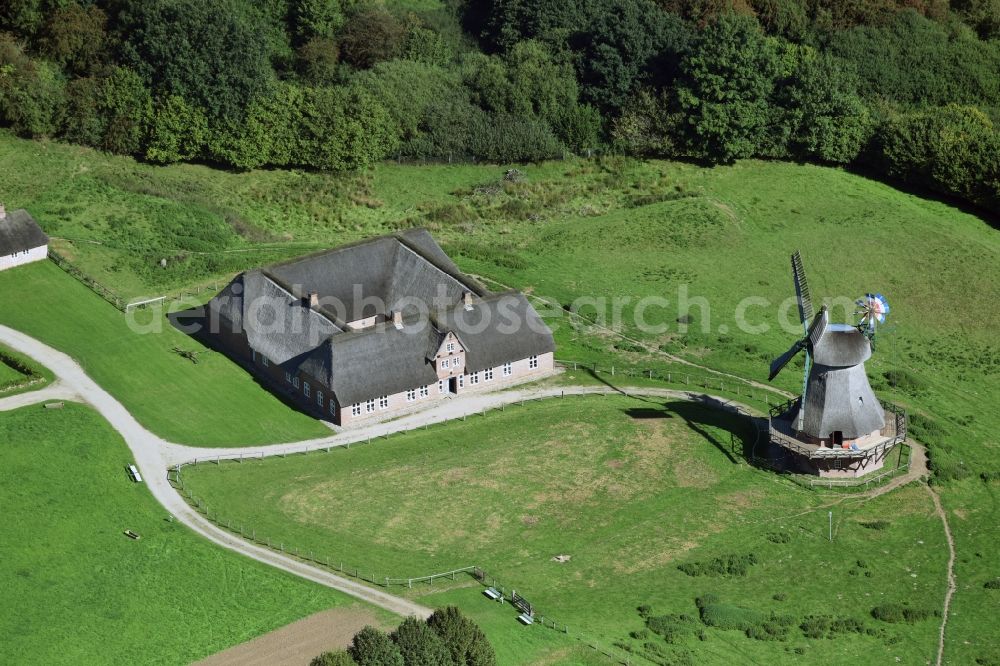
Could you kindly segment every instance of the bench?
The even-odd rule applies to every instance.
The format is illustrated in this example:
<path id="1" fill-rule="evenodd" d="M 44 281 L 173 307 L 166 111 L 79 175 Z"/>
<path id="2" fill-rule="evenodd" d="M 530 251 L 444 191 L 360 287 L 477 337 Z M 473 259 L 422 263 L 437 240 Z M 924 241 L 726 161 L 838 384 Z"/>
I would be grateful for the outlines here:
<path id="1" fill-rule="evenodd" d="M 534 621 L 533 616 L 527 613 L 523 613 L 516 618 L 525 625 L 531 625 Z"/>
<path id="2" fill-rule="evenodd" d="M 132 464 L 127 467 L 130 476 L 134 482 L 138 483 L 142 482 L 142 478 L 138 470 L 134 464 Z"/>
<path id="3" fill-rule="evenodd" d="M 484 590 L 484 595 L 491 599 L 495 601 L 503 599 L 503 595 L 494 588 L 490 587 Z"/>
<path id="4" fill-rule="evenodd" d="M 128 528 L 124 532 L 125 535 L 130 538 L 134 540 L 138 540 L 142 537 Z"/>
<path id="5" fill-rule="evenodd" d="M 49 403 L 45 403 L 44 406 L 45 409 L 64 409 L 64 402 L 51 402 Z"/>

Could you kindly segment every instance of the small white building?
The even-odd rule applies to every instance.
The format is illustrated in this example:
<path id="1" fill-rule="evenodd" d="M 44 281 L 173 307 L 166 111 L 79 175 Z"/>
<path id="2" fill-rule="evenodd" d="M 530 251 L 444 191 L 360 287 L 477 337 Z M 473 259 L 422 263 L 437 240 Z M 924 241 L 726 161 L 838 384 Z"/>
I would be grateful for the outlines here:
<path id="1" fill-rule="evenodd" d="M 8 214 L 2 204 L 0 204 L 0 271 L 29 263 L 46 259 L 48 255 L 48 245 L 49 239 L 26 210 L 22 209 L 16 210 Z"/>

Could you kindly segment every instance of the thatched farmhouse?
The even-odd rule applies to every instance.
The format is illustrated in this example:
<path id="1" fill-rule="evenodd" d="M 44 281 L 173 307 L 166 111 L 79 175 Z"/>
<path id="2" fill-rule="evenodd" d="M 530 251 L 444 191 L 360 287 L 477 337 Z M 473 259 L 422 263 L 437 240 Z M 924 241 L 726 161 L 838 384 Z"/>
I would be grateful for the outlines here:
<path id="1" fill-rule="evenodd" d="M 207 304 L 206 329 L 212 344 L 249 365 L 257 376 L 290 397 L 304 409 L 341 425 L 386 416 L 465 392 L 486 390 L 545 374 L 553 368 L 554 343 L 551 333 L 524 295 L 516 292 L 492 293 L 461 272 L 425 230 L 411 230 L 317 253 L 241 274 Z"/>
<path id="2" fill-rule="evenodd" d="M 48 254 L 48 238 L 28 212 L 22 209 L 7 213 L 4 206 L 0 203 L 0 271 L 25 264 L 46 259 Z"/>

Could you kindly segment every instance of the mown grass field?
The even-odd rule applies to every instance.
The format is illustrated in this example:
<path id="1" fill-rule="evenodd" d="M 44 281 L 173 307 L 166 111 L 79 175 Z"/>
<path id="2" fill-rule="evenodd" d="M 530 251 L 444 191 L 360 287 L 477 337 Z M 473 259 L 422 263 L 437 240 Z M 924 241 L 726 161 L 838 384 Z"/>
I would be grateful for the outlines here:
<path id="1" fill-rule="evenodd" d="M 493 165 L 379 166 L 371 171 L 345 176 L 289 171 L 222 172 L 194 164 L 159 168 L 74 147 L 16 140 L 0 132 L 0 197 L 12 207 L 27 206 L 55 238 L 55 245 L 96 278 L 131 298 L 168 292 L 221 280 L 236 271 L 276 258 L 415 225 L 428 226 L 464 269 L 569 306 L 577 297 L 629 297 L 621 330 L 698 362 L 763 381 L 769 359 L 789 346 L 793 336 L 776 328 L 781 302 L 793 294 L 787 259 L 793 249 L 802 250 L 815 297 L 856 297 L 869 290 L 885 292 L 894 308 L 868 369 L 876 393 L 909 409 L 912 433 L 927 444 L 958 543 L 956 612 L 949 625 L 948 658 L 964 662 L 1000 658 L 1000 641 L 982 629 L 983 618 L 1000 611 L 1000 595 L 982 586 L 1000 573 L 1000 560 L 992 546 L 1000 536 L 996 481 L 981 480 L 997 472 L 1000 388 L 1000 311 L 1000 243 L 989 223 L 967 212 L 844 172 L 822 167 L 752 161 L 708 169 L 677 163 L 618 160 L 558 162 L 520 167 L 523 182 L 503 182 L 505 167 Z M 194 369 L 181 372 L 187 382 L 151 405 L 145 396 L 157 383 L 130 378 L 109 352 L 100 379 L 136 410 L 158 414 L 144 421 L 162 433 L 210 433 L 213 439 L 283 440 L 299 432 L 285 417 L 267 433 L 242 421 L 248 412 L 219 409 L 209 425 L 195 410 L 214 410 L 220 391 L 199 393 Z M 581 331 L 555 319 L 560 358 L 655 367 L 661 360 L 603 331 Z M 637 298 L 664 295 L 670 304 L 647 311 L 649 323 L 668 325 L 664 333 L 644 334 L 628 322 Z M 747 296 L 760 296 L 771 304 L 747 310 L 750 323 L 772 325 L 767 333 L 748 333 L 736 325 L 736 305 Z M 38 325 L 30 299 L 0 309 L 0 317 L 57 338 Z M 114 340 L 97 322 L 60 337 L 80 354 L 100 343 L 90 329 Z M 677 301 L 683 284 L 691 298 L 705 297 L 711 311 L 694 308 L 688 332 L 679 331 Z M 245 397 L 260 390 L 252 384 L 226 407 L 241 409 L 266 399 Z M 793 364 L 775 382 L 792 391 L 799 381 Z M 240 385 L 240 371 L 220 370 L 220 387 Z M 156 355 L 144 346 L 128 366 Z M 162 355 L 150 365 L 153 375 L 168 364 Z M 108 307 L 99 319 L 118 316 Z M 27 283 L 19 293 L 37 295 Z M 169 256 L 166 270 L 154 265 Z M 63 290 L 63 280 L 46 284 Z"/>
<path id="2" fill-rule="evenodd" d="M 317 421 L 291 409 L 252 380 L 247 373 L 221 355 L 206 350 L 195 364 L 175 353 L 173 347 L 202 351 L 205 347 L 170 326 L 164 318 L 156 320 L 152 332 L 138 333 L 129 328 L 123 315 L 49 261 L 39 263 L 0 273 L 1 323 L 27 333 L 74 357 L 100 385 L 118 398 L 142 424 L 171 441 L 193 445 L 236 445 L 289 441 L 328 434 L 329 430 Z"/>
<path id="3" fill-rule="evenodd" d="M 324 553 L 382 576 L 411 577 L 477 564 L 570 628 L 570 632 L 608 647 L 618 644 L 647 655 L 662 651 L 663 663 L 723 663 L 768 659 L 791 663 L 803 655 L 827 663 L 922 662 L 935 654 L 939 618 L 931 616 L 913 624 L 889 624 L 871 618 L 872 607 L 890 602 L 933 612 L 942 600 L 947 549 L 928 493 L 917 485 L 869 502 L 854 498 L 833 506 L 836 538 L 828 542 L 825 498 L 746 465 L 742 453 L 755 436 L 749 423 L 699 405 L 615 397 L 575 397 L 530 404 L 480 418 L 326 454 L 239 465 L 204 465 L 185 469 L 185 484 L 216 513 L 301 549 Z M 793 627 L 782 641 L 752 640 L 738 631 L 706 627 L 699 621 L 694 599 L 712 592 L 725 604 L 789 617 Z M 873 633 L 810 639 L 798 628 L 811 614 L 855 619 Z M 453 598 L 471 613 L 492 606 L 481 594 L 440 583 L 415 587 L 411 593 L 432 603 Z M 757 559 L 744 575 L 689 576 L 677 566 L 751 554 Z M 670 644 L 652 632 L 630 638 L 645 627 L 635 608 L 649 604 L 655 616 L 681 613 L 694 619 L 674 622 L 679 636 Z M 552 631 L 543 628 L 519 629 L 510 610 L 507 631 Z M 552 561 L 557 554 L 572 556 L 566 564 Z M 884 520 L 883 530 L 864 526 Z"/>
<path id="4" fill-rule="evenodd" d="M 0 615 L 4 662 L 23 664 L 54 663 L 95 664 L 119 663 L 154 664 L 185 664 L 325 608 L 356 603 L 343 595 L 301 580 L 209 544 L 168 518 L 143 485 L 132 483 L 123 468 L 131 459 L 123 440 L 95 413 L 83 406 L 68 402 L 63 410 L 46 410 L 38 406 L 0 413 L 3 464 L 0 468 L 0 502 L 5 516 L 0 525 L 0 587 L 4 592 Z M 138 542 L 123 536 L 124 529 L 132 529 L 143 537 Z"/>
<path id="5" fill-rule="evenodd" d="M 29 358 L 3 345 L 0 345 L 0 399 L 29 391 L 37 390 L 44 387 L 53 380 L 53 375 L 48 369 Z M 30 382 L 26 386 L 25 382 Z"/>

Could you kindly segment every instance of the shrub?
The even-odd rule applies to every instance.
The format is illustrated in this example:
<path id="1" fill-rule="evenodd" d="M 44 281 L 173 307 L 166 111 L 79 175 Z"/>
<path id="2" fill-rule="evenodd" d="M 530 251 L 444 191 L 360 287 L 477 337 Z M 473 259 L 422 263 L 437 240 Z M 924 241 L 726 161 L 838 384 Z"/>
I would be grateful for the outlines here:
<path id="1" fill-rule="evenodd" d="M 742 555 L 731 554 L 704 561 L 699 561 L 678 565 L 678 569 L 691 577 L 704 576 L 746 576 L 750 566 L 757 564 L 757 559 L 754 553 Z"/>
<path id="2" fill-rule="evenodd" d="M 1000 590 L 1000 578 L 996 578 L 988 581 L 984 583 L 984 588 L 989 589 L 996 590 Z"/>
<path id="3" fill-rule="evenodd" d="M 887 529 L 891 524 L 891 522 L 883 520 L 876 520 L 872 521 L 862 522 L 859 524 L 864 528 L 873 530 L 880 531 Z"/>
<path id="4" fill-rule="evenodd" d="M 334 652 L 326 652 L 319 655 L 310 661 L 309 666 L 356 666 L 357 663 L 347 651 L 342 650 Z"/>
<path id="5" fill-rule="evenodd" d="M 493 648 L 481 630 L 475 623 L 463 616 L 455 606 L 435 611 L 427 621 L 428 626 L 442 639 L 452 658 L 452 662 L 457 666 L 496 666 L 496 657 Z"/>
<path id="6" fill-rule="evenodd" d="M 436 633 L 425 623 L 413 617 L 407 617 L 391 635 L 391 639 L 399 648 L 400 653 L 406 666 L 434 666 L 447 664 L 451 659 L 451 655 L 440 636 Z"/>
<path id="7" fill-rule="evenodd" d="M 790 535 L 786 532 L 772 532 L 767 535 L 767 539 L 772 542 L 778 544 L 784 544 L 789 543 L 791 539 Z"/>
<path id="8" fill-rule="evenodd" d="M 931 611 L 924 609 L 911 608 L 905 604 L 893 603 L 877 606 L 872 609 L 871 614 L 874 618 L 887 623 L 904 623 L 912 624 L 918 621 L 923 620 L 933 615 Z"/>

